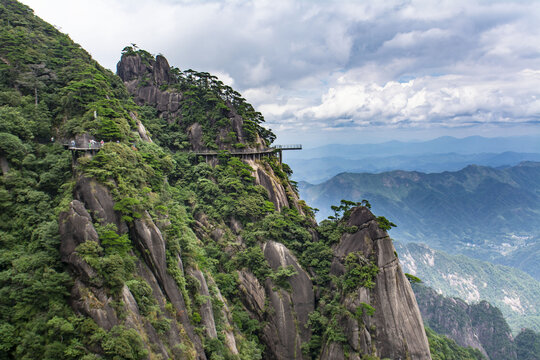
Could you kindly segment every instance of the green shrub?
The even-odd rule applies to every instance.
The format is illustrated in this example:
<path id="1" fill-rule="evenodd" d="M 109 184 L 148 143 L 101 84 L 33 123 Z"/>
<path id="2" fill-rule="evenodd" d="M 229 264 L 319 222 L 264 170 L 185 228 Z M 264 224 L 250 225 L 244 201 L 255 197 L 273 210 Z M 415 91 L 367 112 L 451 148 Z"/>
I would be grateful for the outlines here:
<path id="1" fill-rule="evenodd" d="M 418 283 L 422 283 L 422 280 L 419 278 L 415 276 L 408 273 L 405 273 L 406 278 L 408 279 L 411 284 Z"/>
<path id="2" fill-rule="evenodd" d="M 292 290 L 289 282 L 289 278 L 293 276 L 298 274 L 293 265 L 288 265 L 290 266 L 284 267 L 280 266 L 279 268 L 270 275 L 270 277 L 275 284 L 280 287 L 288 291 Z"/>
<path id="3" fill-rule="evenodd" d="M 389 231 L 392 227 L 396 227 L 397 225 L 392 222 L 391 222 L 383 216 L 378 216 L 377 219 L 378 226 L 382 229 L 386 231 Z"/>
<path id="4" fill-rule="evenodd" d="M 144 316 L 148 316 L 152 312 L 156 312 L 159 308 L 153 295 L 152 289 L 144 279 L 132 279 L 125 282 L 130 291 L 133 295 L 136 301 L 139 308 L 140 313 Z"/>
<path id="5" fill-rule="evenodd" d="M 359 286 L 371 289 L 375 286 L 375 278 L 378 273 L 379 269 L 372 260 L 367 259 L 359 252 L 350 252 L 345 259 L 345 273 L 343 276 L 343 287 L 345 292 L 355 291 Z"/>
<path id="6" fill-rule="evenodd" d="M 271 275 L 271 269 L 266 259 L 265 258 L 261 249 L 259 246 L 255 245 L 237 253 L 235 260 L 239 268 L 246 268 L 252 272 L 256 277 L 260 283 L 264 283 L 265 279 Z"/>

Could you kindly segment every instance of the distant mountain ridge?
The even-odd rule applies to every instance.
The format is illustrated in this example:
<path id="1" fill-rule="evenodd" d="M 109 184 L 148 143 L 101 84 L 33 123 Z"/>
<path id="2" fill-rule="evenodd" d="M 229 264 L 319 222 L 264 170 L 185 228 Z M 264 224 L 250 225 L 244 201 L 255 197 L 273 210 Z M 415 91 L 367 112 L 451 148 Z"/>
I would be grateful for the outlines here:
<path id="1" fill-rule="evenodd" d="M 331 144 L 318 147 L 306 147 L 300 152 L 291 152 L 286 154 L 285 160 L 294 170 L 293 179 L 297 181 L 305 181 L 315 184 L 325 181 L 342 172 L 364 172 L 377 173 L 386 171 L 399 170 L 430 172 L 457 171 L 471 164 L 496 167 L 516 165 L 523 161 L 540 161 L 540 136 L 505 137 L 489 138 L 477 136 L 462 138 L 456 138 L 447 136 L 427 141 L 392 141 L 374 144 Z"/>
<path id="2" fill-rule="evenodd" d="M 317 216 L 320 221 L 330 215 L 330 206 L 338 203 L 342 199 L 357 201 L 368 199 L 373 205 L 374 212 L 385 216 L 399 226 L 391 231 L 394 238 L 406 242 L 423 242 L 434 248 L 518 267 L 540 280 L 539 252 L 538 241 L 540 234 L 540 162 L 524 162 L 516 166 L 500 169 L 471 165 L 459 171 L 428 174 L 419 172 L 395 171 L 378 174 L 355 173 L 342 173 L 319 185 L 299 184 L 301 197 L 320 211 Z"/>
<path id="3" fill-rule="evenodd" d="M 288 164 L 294 169 L 293 178 L 299 181 L 304 181 L 314 184 L 321 183 L 342 172 L 359 172 L 378 173 L 396 170 L 415 171 L 430 173 L 448 171 L 458 171 L 471 164 L 498 168 L 514 166 L 524 161 L 540 161 L 540 153 L 520 153 L 508 151 L 501 153 L 483 153 L 467 154 L 451 153 L 408 155 L 375 156 L 358 159 L 349 159 L 341 157 L 327 157 L 304 159 L 286 159 Z"/>
<path id="4" fill-rule="evenodd" d="M 402 155 L 406 155 L 450 153 L 468 154 L 513 152 L 532 153 L 540 153 L 540 136 L 495 137 L 491 138 L 477 136 L 473 136 L 462 138 L 457 138 L 449 136 L 444 136 L 438 138 L 426 141 L 390 141 L 381 143 L 365 144 L 332 144 L 316 147 L 307 147 L 304 152 L 292 154 L 287 158 L 302 158 L 306 159 L 329 156 L 333 154 L 344 158 L 357 159 L 369 156 L 390 156 L 398 154 Z"/>

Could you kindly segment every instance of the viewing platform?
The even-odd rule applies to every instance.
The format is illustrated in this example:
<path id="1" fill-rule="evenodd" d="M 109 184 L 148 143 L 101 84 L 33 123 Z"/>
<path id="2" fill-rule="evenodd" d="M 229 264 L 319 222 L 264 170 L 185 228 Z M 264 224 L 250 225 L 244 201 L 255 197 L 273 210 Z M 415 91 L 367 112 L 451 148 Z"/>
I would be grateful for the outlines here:
<path id="1" fill-rule="evenodd" d="M 272 148 L 280 150 L 302 150 L 302 145 L 300 144 L 295 144 L 291 145 L 275 145 L 270 148 Z"/>
<path id="2" fill-rule="evenodd" d="M 63 145 L 66 150 L 77 151 L 93 151 L 98 150 L 98 152 L 101 148 L 101 145 L 97 145 L 90 147 L 83 147 L 71 146 L 67 144 L 63 144 Z"/>
<path id="3" fill-rule="evenodd" d="M 77 161 L 77 157 L 88 155 L 93 156 L 98 153 L 102 146 L 98 141 L 93 143 L 81 144 L 68 143 L 64 143 L 63 146 L 65 150 L 70 150 L 72 154 L 72 159 L 74 165 Z"/>

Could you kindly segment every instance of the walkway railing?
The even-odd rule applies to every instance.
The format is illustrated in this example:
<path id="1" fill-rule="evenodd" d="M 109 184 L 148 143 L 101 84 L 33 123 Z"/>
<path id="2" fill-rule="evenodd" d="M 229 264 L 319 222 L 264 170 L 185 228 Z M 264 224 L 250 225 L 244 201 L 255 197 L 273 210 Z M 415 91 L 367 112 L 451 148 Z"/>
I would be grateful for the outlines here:
<path id="1" fill-rule="evenodd" d="M 267 148 L 265 149 L 246 149 L 224 150 L 188 150 L 188 152 L 192 152 L 196 154 L 197 155 L 217 155 L 221 152 L 227 152 L 232 155 L 240 155 L 244 154 L 248 155 L 253 154 L 261 154 L 272 153 L 276 151 L 276 149 L 272 148 Z"/>
<path id="2" fill-rule="evenodd" d="M 280 150 L 300 150 L 302 149 L 302 145 L 300 144 L 296 144 L 292 145 L 274 145 L 272 148 Z"/>
<path id="3" fill-rule="evenodd" d="M 64 147 L 66 150 L 83 151 L 97 150 L 101 149 L 101 145 L 97 144 L 98 145 L 88 146 L 72 146 L 68 144 L 64 144 Z"/>
<path id="4" fill-rule="evenodd" d="M 254 149 L 250 148 L 246 149 L 220 150 L 212 150 L 208 149 L 200 150 L 189 150 L 185 152 L 191 152 L 197 155 L 206 156 L 216 156 L 221 152 L 227 152 L 231 155 L 251 155 L 278 154 L 280 162 L 282 162 L 282 151 L 287 150 L 302 150 L 302 144 L 295 144 L 293 145 L 275 145 L 269 148 L 259 149 Z M 64 148 L 73 152 L 74 159 L 77 157 L 76 152 L 84 151 L 85 152 L 91 152 L 93 154 L 103 146 L 98 142 L 82 144 L 77 144 L 72 142 L 67 144 L 63 144 Z"/>

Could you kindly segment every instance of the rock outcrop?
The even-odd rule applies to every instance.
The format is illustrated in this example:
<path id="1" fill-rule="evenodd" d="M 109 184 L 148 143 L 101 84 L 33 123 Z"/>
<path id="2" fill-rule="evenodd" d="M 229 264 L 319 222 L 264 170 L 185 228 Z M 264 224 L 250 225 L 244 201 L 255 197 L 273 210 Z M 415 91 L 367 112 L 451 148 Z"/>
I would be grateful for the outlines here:
<path id="1" fill-rule="evenodd" d="M 155 59 L 151 58 L 144 58 L 140 56 L 123 56 L 117 66 L 117 73 L 124 82 L 128 90 L 134 97 L 135 102 L 139 105 L 149 104 L 155 105 L 159 113 L 166 119 L 173 119 L 181 115 L 180 108 L 180 102 L 182 95 L 177 92 L 161 91 L 159 86 L 169 84 L 172 80 L 170 73 L 170 67 L 166 59 L 159 54 Z"/>
<path id="2" fill-rule="evenodd" d="M 308 322 L 308 315 L 315 309 L 315 297 L 311 280 L 306 272 L 302 268 L 292 253 L 282 244 L 270 241 L 263 244 L 263 255 L 274 271 L 291 266 L 295 273 L 287 281 L 288 285 L 286 289 L 277 285 L 269 278 L 262 285 L 253 274 L 245 271 L 239 271 L 240 289 L 242 300 L 254 318 L 265 323 L 263 334 L 264 342 L 267 346 L 265 358 L 282 360 L 289 359 L 304 359 L 302 352 L 302 344 L 306 344 L 310 339 L 311 331 L 305 326 Z"/>
<path id="3" fill-rule="evenodd" d="M 349 254 L 355 253 L 377 266 L 378 270 L 373 288 L 360 287 L 354 292 L 345 296 L 342 300 L 342 304 L 353 315 L 366 304 L 375 309 L 372 316 L 364 313 L 360 320 L 349 317 L 342 317 L 340 325 L 346 330 L 347 344 L 356 352 L 362 354 L 373 354 L 382 358 L 400 359 L 430 359 L 430 351 L 421 316 L 411 287 L 401 268 L 391 239 L 386 232 L 379 227 L 373 214 L 364 206 L 353 210 L 347 223 L 348 226 L 358 226 L 358 232 L 344 234 L 339 243 L 335 246 L 331 272 L 335 277 L 345 274 L 345 260 Z M 328 343 L 324 350 L 322 359 L 345 359 L 343 345 L 338 343 Z"/>
<path id="4" fill-rule="evenodd" d="M 484 301 L 470 305 L 458 298 L 448 298 L 436 293 L 432 288 L 417 284 L 413 286 L 423 319 L 435 332 L 448 336 L 462 346 L 469 346 L 480 350 L 489 360 L 517 359 L 516 351 L 510 329 L 499 309 Z"/>
<path id="5" fill-rule="evenodd" d="M 193 105 L 185 99 L 185 94 L 178 89 L 179 78 L 172 74 L 168 62 L 163 56 L 159 55 L 154 58 L 150 55 L 146 56 L 135 53 L 125 53 L 117 65 L 117 72 L 138 105 L 149 105 L 155 108 L 159 117 L 164 119 L 170 124 L 175 123 L 184 129 L 189 141 L 191 150 L 209 150 L 205 139 L 203 139 L 202 119 L 187 123 L 183 118 L 182 112 Z M 212 139 L 220 150 L 239 150 L 232 145 L 242 144 L 247 149 L 261 149 L 267 147 L 258 134 L 252 134 L 253 138 L 250 142 L 246 133 L 244 120 L 230 100 L 226 99 L 222 109 L 222 113 L 218 118 L 214 118 L 208 114 L 208 119 L 203 120 L 211 123 L 215 133 Z M 147 137 L 146 131 L 139 131 L 141 138 Z M 234 133 L 233 140 L 229 135 Z M 220 121 L 219 127 L 215 126 Z"/>
<path id="6" fill-rule="evenodd" d="M 81 177 L 75 187 L 74 199 L 70 205 L 70 209 L 60 215 L 61 254 L 63 261 L 68 264 L 75 278 L 75 282 L 71 294 L 72 307 L 79 313 L 91 317 L 101 328 L 110 329 L 115 325 L 123 324 L 145 334 L 146 347 L 166 358 L 172 355 L 164 350 L 176 344 L 187 343 L 186 348 L 192 348 L 198 359 L 206 359 L 201 340 L 196 334 L 187 314 L 184 298 L 176 282 L 167 271 L 167 263 L 165 253 L 165 241 L 160 231 L 146 212 L 141 219 L 136 219 L 130 226 L 121 220 L 120 214 L 114 210 L 114 202 L 109 191 L 94 180 Z M 135 246 L 143 256 L 137 263 L 137 275 L 148 283 L 152 289 L 153 297 L 160 307 L 162 316 L 170 321 L 171 325 L 164 340 L 159 336 L 149 320 L 141 315 L 130 291 L 125 285 L 120 289 L 125 311 L 129 317 L 121 321 L 110 290 L 99 277 L 96 270 L 77 253 L 78 246 L 88 241 L 100 243 L 94 224 L 116 224 L 119 234 L 124 230 L 128 231 Z M 172 304 L 176 313 L 174 317 L 164 308 L 168 301 Z M 156 351 L 156 345 L 160 350 Z"/>
<path id="7" fill-rule="evenodd" d="M 0 169 L 2 170 L 2 174 L 5 175 L 9 172 L 10 168 L 9 164 L 7 160 L 4 156 L 0 156 Z"/>

